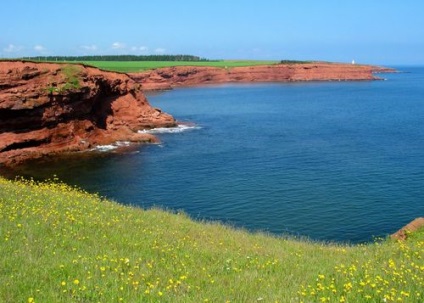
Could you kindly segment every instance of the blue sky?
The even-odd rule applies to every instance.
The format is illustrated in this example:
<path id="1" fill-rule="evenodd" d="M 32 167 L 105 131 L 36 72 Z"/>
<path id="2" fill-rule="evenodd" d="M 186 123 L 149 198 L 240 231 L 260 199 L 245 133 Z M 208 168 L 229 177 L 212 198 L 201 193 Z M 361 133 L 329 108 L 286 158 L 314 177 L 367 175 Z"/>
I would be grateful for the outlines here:
<path id="1" fill-rule="evenodd" d="M 389 65 L 412 64 L 424 64 L 424 1 L 420 0 L 325 1 L 300 0 L 296 1 L 272 0 L 253 1 L 249 0 L 179 1 L 161 0 L 157 1 L 131 0 L 114 1 L 74 0 L 3 0 L 0 22 L 0 57 L 4 58 L 41 55 L 148 54 L 190 54 L 213 59 L 252 59 L 275 60 L 287 59 L 347 62 L 354 60 L 359 63 Z"/>

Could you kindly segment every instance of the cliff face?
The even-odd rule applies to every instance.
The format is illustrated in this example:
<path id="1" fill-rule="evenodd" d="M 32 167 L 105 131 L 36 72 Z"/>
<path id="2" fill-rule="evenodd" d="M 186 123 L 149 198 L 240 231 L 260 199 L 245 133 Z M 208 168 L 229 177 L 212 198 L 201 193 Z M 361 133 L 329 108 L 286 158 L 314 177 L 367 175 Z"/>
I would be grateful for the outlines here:
<path id="1" fill-rule="evenodd" d="M 188 67 L 183 66 L 164 68 L 138 73 L 134 73 L 130 74 L 131 78 L 142 84 L 142 90 L 157 90 L 170 89 L 174 87 L 204 84 L 213 84 L 233 82 L 280 82 L 303 81 L 336 81 L 359 80 L 373 80 L 378 79 L 372 75 L 376 71 L 375 67 L 364 65 L 341 64 L 333 63 L 318 63 L 296 64 L 283 64 L 263 66 L 236 67 L 230 68 L 198 67 Z"/>
<path id="2" fill-rule="evenodd" d="M 126 75 L 103 71 L 81 65 L 72 65 L 20 62 L 0 62 L 0 164 L 11 164 L 18 163 L 27 159 L 55 153 L 87 150 L 97 145 L 112 143 L 119 140 L 138 141 L 155 141 L 154 137 L 147 134 L 138 134 L 137 130 L 148 128 L 173 126 L 176 122 L 171 116 L 151 107 L 140 89 L 140 85 Z"/>
<path id="3" fill-rule="evenodd" d="M 151 107 L 141 91 L 170 89 L 174 87 L 204 84 L 211 84 L 233 82 L 270 82 L 317 81 L 374 80 L 373 72 L 387 72 L 387 69 L 377 69 L 373 66 L 328 63 L 288 64 L 226 68 L 202 67 L 176 67 L 164 68 L 127 75 L 104 71 L 80 65 L 0 61 L 0 164 L 14 164 L 28 159 L 50 154 L 87 150 L 97 145 L 109 144 L 118 141 L 155 141 L 154 137 L 148 134 L 138 134 L 137 130 L 148 128 L 175 126 L 175 121 L 171 116 Z"/>

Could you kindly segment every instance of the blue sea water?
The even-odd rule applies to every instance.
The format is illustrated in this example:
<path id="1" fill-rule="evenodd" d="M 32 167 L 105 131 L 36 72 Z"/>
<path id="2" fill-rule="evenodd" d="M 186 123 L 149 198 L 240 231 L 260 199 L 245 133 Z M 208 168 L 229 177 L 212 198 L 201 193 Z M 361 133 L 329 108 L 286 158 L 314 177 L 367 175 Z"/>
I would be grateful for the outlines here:
<path id="1" fill-rule="evenodd" d="M 123 153 L 96 153 L 94 157 L 81 156 L 28 164 L 17 169 L 14 174 L 44 178 L 56 175 L 66 182 L 77 185 L 123 203 L 147 208 L 154 206 L 177 211 L 182 210 L 195 219 L 218 220 L 234 226 L 256 231 L 303 236 L 322 241 L 363 242 L 392 233 L 416 217 L 424 215 L 424 68 L 412 67 L 398 67 L 402 73 L 383 74 L 385 81 L 237 84 L 184 88 L 148 95 L 151 104 L 175 116 L 179 121 L 193 123 L 196 127 L 183 127 L 172 132 L 157 131 L 161 144 L 132 146 Z"/>

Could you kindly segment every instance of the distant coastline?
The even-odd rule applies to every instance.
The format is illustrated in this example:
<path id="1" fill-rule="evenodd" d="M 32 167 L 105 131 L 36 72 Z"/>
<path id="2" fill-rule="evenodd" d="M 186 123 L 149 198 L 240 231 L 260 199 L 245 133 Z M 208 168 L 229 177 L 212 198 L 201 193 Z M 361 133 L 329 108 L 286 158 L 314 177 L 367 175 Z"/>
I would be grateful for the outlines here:
<path id="1" fill-rule="evenodd" d="M 380 73 L 395 72 L 395 70 L 390 68 L 368 65 L 351 64 L 320 62 L 306 62 L 308 63 L 261 65 L 236 67 L 226 68 L 213 67 L 205 66 L 179 66 L 160 68 L 137 73 L 128 73 L 129 76 L 137 82 L 141 84 L 144 91 L 161 90 L 168 90 L 175 87 L 190 86 L 208 84 L 231 83 L 276 82 L 326 81 L 359 81 L 382 80 L 373 73 Z"/>

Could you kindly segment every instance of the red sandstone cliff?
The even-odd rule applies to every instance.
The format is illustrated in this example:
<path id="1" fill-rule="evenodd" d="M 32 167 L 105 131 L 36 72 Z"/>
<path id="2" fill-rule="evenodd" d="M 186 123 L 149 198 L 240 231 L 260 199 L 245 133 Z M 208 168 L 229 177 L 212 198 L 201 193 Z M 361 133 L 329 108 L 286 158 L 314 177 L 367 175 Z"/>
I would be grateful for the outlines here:
<path id="1" fill-rule="evenodd" d="M 170 89 L 174 87 L 195 85 L 202 84 L 213 84 L 233 82 L 280 82 L 303 81 L 336 81 L 359 80 L 374 80 L 379 78 L 374 77 L 373 72 L 386 70 L 381 70 L 373 66 L 346 64 L 314 62 L 316 63 L 294 64 L 284 64 L 257 66 L 225 68 L 184 66 L 164 68 L 161 68 L 140 73 L 135 73 L 129 74 L 131 78 L 142 84 L 142 90 L 157 90 Z"/>
<path id="2" fill-rule="evenodd" d="M 175 121 L 171 116 L 151 107 L 140 89 L 140 85 L 126 75 L 103 71 L 81 65 L 73 65 L 21 62 L 4 62 L 0 63 L 0 164 L 8 165 L 50 154 L 85 150 L 97 145 L 113 143 L 118 140 L 139 141 L 152 141 L 156 139 L 152 135 L 136 133 L 140 129 L 175 125 Z"/>
<path id="3" fill-rule="evenodd" d="M 306 64 L 287 64 L 226 68 L 202 67 L 176 67 L 164 68 L 128 75 L 104 71 L 95 68 L 78 65 L 0 61 L 0 164 L 12 164 L 50 154 L 85 150 L 97 145 L 109 144 L 119 140 L 132 141 L 155 141 L 152 135 L 136 133 L 140 129 L 175 125 L 174 118 L 150 106 L 141 90 L 159 90 L 182 86 L 234 82 L 269 82 L 374 80 L 373 72 L 388 72 L 372 66 L 315 62 Z"/>

